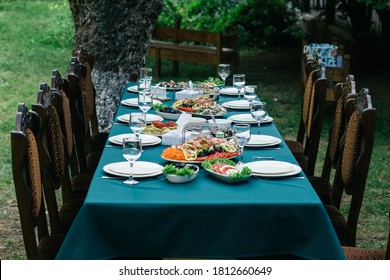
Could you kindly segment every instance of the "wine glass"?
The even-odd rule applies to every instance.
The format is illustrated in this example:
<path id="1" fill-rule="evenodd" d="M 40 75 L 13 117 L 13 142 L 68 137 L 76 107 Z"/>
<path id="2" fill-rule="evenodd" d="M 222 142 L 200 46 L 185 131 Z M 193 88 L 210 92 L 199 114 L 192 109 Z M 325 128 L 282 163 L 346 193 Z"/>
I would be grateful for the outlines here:
<path id="1" fill-rule="evenodd" d="M 123 181 L 123 183 L 132 185 L 134 184 L 138 184 L 139 182 L 133 179 L 133 166 L 135 161 L 140 158 L 142 151 L 142 144 L 141 139 L 128 138 L 124 138 L 123 141 L 122 154 L 125 159 L 130 163 L 130 168 L 129 177 L 127 180 Z"/>
<path id="2" fill-rule="evenodd" d="M 260 134 L 260 127 L 261 121 L 265 118 L 267 114 L 266 109 L 266 102 L 255 101 L 251 103 L 250 110 L 250 111 L 253 118 L 257 121 L 258 127 L 258 134 Z"/>
<path id="3" fill-rule="evenodd" d="M 151 90 L 152 74 L 152 69 L 147 67 L 144 67 L 140 69 L 140 76 L 138 82 L 138 89 L 139 93 L 144 92 L 149 92 L 149 94 Z"/>
<path id="4" fill-rule="evenodd" d="M 140 134 L 146 127 L 146 123 L 143 117 L 143 113 L 131 113 L 129 116 L 129 126 L 131 130 L 132 130 L 136 137 L 136 139 L 140 139 Z"/>
<path id="5" fill-rule="evenodd" d="M 233 77 L 233 85 L 237 88 L 238 92 L 238 99 L 240 99 L 241 94 L 241 90 L 244 86 L 245 88 L 245 74 L 234 74 Z"/>
<path id="6" fill-rule="evenodd" d="M 245 86 L 244 97 L 248 102 L 249 104 L 249 109 L 251 104 L 257 97 L 258 89 L 259 88 L 255 85 L 247 85 L 249 86 Z"/>
<path id="7" fill-rule="evenodd" d="M 218 73 L 221 78 L 223 81 L 223 87 L 225 87 L 225 83 L 226 79 L 230 74 L 230 64 L 219 64 Z"/>
<path id="8" fill-rule="evenodd" d="M 153 100 L 152 101 L 152 96 L 150 91 L 148 92 L 139 92 L 138 99 L 138 105 L 140 109 L 143 113 L 144 120 L 146 123 L 146 113 L 151 109 Z"/>
<path id="9" fill-rule="evenodd" d="M 243 165 L 243 161 L 244 147 L 249 141 L 251 136 L 251 132 L 250 125 L 248 124 L 235 124 L 233 127 L 234 136 L 237 144 L 239 147 L 240 155 L 240 159 L 238 163 L 237 164 L 239 167 Z"/>

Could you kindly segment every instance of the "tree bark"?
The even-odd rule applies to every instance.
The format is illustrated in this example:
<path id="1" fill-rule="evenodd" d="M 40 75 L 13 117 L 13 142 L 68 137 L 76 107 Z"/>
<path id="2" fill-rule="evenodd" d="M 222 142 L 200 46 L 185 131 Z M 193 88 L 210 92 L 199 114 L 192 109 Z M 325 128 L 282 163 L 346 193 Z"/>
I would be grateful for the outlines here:
<path id="1" fill-rule="evenodd" d="M 138 76 L 138 71 L 145 63 L 153 29 L 164 4 L 164 0 L 103 0 L 99 1 L 91 0 L 69 0 L 71 12 L 73 16 L 75 30 L 74 51 L 82 44 L 87 52 L 95 57 L 92 75 L 96 90 L 96 99 L 97 111 L 101 130 L 107 131 L 119 102 L 121 94 L 127 81 L 134 81 Z"/>

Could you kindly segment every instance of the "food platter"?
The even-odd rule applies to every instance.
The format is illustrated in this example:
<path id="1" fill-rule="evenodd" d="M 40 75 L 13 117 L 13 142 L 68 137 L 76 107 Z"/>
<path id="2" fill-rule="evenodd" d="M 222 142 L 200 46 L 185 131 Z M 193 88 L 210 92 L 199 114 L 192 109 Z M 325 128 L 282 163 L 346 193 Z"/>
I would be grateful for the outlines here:
<path id="1" fill-rule="evenodd" d="M 207 159 L 201 160 L 175 160 L 171 159 L 161 156 L 161 158 L 167 161 L 178 163 L 190 163 L 199 164 L 206 160 Z M 232 159 L 238 156 L 236 155 L 228 157 L 222 157 L 228 159 Z"/>
<path id="2" fill-rule="evenodd" d="M 213 171 L 209 169 L 205 169 L 209 174 L 217 179 L 227 183 L 240 183 L 248 180 L 251 176 L 251 175 L 246 176 L 239 179 L 234 180 L 228 176 L 226 175 L 221 174 Z"/>

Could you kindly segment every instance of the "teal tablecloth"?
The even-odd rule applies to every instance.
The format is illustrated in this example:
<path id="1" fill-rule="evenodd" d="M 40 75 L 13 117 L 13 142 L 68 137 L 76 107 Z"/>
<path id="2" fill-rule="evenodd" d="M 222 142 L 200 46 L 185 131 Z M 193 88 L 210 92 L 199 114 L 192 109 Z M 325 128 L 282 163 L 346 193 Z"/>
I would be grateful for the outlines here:
<path id="1" fill-rule="evenodd" d="M 239 258 L 280 254 L 290 254 L 307 259 L 345 259 L 342 249 L 323 206 L 307 179 L 298 178 L 260 179 L 252 178 L 247 182 L 237 185 L 224 183 L 210 177 L 202 168 L 196 180 L 186 184 L 171 184 L 164 179 L 164 175 L 141 179 L 139 185 L 129 186 L 116 179 L 102 179 L 104 165 L 110 163 L 124 160 L 118 147 L 107 147 L 104 151 L 84 204 L 74 222 L 57 257 L 59 259 L 105 259 L 125 257 L 134 258 Z M 297 163 L 282 140 L 281 150 L 245 148 L 244 162 L 253 161 L 252 155 L 273 156 L 277 160 Z M 144 152 L 139 160 L 156 162 L 162 165 L 166 163 L 160 156 L 165 146 L 144 147 Z M 274 124 L 262 125 L 262 133 L 282 138 Z M 113 125 L 110 136 L 130 132 L 128 126 Z M 116 116 L 135 111 L 130 108 L 120 106 Z M 138 96 L 125 91 L 122 99 Z M 228 115 L 245 111 L 229 111 Z M 256 134 L 257 127 L 253 126 L 253 130 Z M 305 176 L 303 172 L 296 176 Z M 228 101 L 229 97 L 221 96 Z"/>

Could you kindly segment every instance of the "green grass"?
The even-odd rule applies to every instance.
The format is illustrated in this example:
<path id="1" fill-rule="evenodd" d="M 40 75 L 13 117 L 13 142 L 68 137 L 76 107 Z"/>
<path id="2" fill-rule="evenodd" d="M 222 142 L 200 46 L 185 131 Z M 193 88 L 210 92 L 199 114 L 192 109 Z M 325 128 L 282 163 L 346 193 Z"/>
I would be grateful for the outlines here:
<path id="1" fill-rule="evenodd" d="M 12 176 L 10 141 L 10 131 L 14 129 L 17 104 L 24 101 L 30 109 L 36 98 L 41 81 L 50 83 L 52 69 L 58 69 L 64 76 L 71 57 L 73 36 L 73 22 L 67 1 L 21 1 L 0 1 L 0 117 L 1 121 L 0 136 L 0 259 L 19 259 L 25 256 L 21 236 L 18 212 L 15 197 Z M 387 239 L 388 227 L 387 214 L 390 208 L 390 192 L 389 188 L 390 176 L 390 149 L 389 145 L 390 133 L 389 123 L 390 119 L 390 98 L 386 90 L 388 73 L 366 73 L 355 73 L 358 89 L 363 85 L 371 90 L 374 105 L 378 108 L 377 129 L 375 144 L 358 231 L 358 244 L 363 247 L 384 248 Z M 285 137 L 292 138 L 296 136 L 300 112 L 299 51 L 295 49 L 287 50 L 245 50 L 240 53 L 241 59 L 240 66 L 234 73 L 242 72 L 246 74 L 248 84 L 259 84 L 261 98 L 269 104 L 268 109 L 281 133 Z M 164 60 L 161 80 L 174 80 L 179 81 L 191 79 L 200 80 L 217 75 L 214 66 L 180 63 L 180 76 L 170 76 L 171 64 Z M 325 149 L 332 105 L 330 105 L 324 128 L 318 162 L 316 170 L 320 172 Z M 226 83 L 231 84 L 231 74 Z M 153 61 L 147 61 L 151 66 Z"/>

